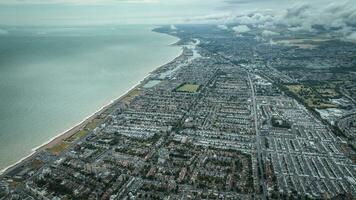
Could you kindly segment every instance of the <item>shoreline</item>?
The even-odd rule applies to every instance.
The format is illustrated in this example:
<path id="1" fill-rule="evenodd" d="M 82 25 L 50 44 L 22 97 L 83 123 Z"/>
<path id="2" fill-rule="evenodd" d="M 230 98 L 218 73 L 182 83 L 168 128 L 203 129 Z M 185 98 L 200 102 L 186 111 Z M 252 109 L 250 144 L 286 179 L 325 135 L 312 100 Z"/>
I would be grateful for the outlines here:
<path id="1" fill-rule="evenodd" d="M 128 90 L 118 97 L 112 100 L 108 103 L 98 109 L 98 110 L 84 118 L 78 123 L 72 126 L 68 129 L 56 135 L 40 145 L 31 149 L 31 153 L 29 155 L 25 156 L 20 159 L 15 163 L 8 166 L 0 170 L 0 178 L 1 178 L 14 169 L 24 164 L 40 153 L 41 153 L 47 149 L 57 145 L 63 141 L 69 138 L 83 128 L 94 119 L 105 111 L 117 102 L 118 102 L 127 96 L 132 91 L 140 87 L 144 81 L 156 71 L 170 63 L 174 61 L 183 55 L 183 49 L 181 46 L 179 54 L 172 59 L 156 67 L 152 70 L 145 76 Z M 172 43 L 167 46 L 177 46 L 177 44 L 181 39 L 175 36 L 169 35 L 177 39 L 177 41 Z M 151 31 L 160 34 L 164 33 L 157 32 L 151 29 Z"/>

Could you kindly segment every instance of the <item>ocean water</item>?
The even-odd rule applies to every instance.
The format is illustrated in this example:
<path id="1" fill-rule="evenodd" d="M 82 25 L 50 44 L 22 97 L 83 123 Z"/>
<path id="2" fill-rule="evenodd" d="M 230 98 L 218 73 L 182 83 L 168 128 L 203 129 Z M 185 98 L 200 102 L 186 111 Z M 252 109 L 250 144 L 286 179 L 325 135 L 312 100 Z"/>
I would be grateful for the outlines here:
<path id="1" fill-rule="evenodd" d="M 175 58 L 182 51 L 179 47 L 169 45 L 177 41 L 177 38 L 150 31 L 154 27 L 144 26 L 103 26 L 99 27 L 79 27 L 74 28 L 54 27 L 7 27 L 8 33 L 0 36 L 0 170 L 16 162 L 23 157 L 29 155 L 32 149 L 42 144 L 58 134 L 68 129 L 112 100 L 118 98 L 157 67 Z"/>

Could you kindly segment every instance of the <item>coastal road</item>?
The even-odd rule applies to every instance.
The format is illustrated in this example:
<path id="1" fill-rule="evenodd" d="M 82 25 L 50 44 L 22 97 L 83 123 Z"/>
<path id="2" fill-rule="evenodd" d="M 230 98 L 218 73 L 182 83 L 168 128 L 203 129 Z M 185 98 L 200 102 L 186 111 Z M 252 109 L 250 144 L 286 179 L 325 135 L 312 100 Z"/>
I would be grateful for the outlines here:
<path id="1" fill-rule="evenodd" d="M 253 82 L 251 78 L 250 73 L 248 73 L 248 77 L 251 89 L 251 96 L 253 107 L 254 123 L 256 135 L 256 142 L 257 154 L 257 158 L 259 166 L 259 169 L 261 173 L 260 182 L 260 186 L 261 184 L 263 192 L 262 199 L 265 200 L 266 200 L 267 196 L 267 192 L 266 181 L 265 181 L 263 173 L 264 173 L 262 162 L 262 154 L 260 144 L 261 144 L 260 140 L 261 141 L 258 127 L 257 110 L 255 95 L 254 87 Z"/>

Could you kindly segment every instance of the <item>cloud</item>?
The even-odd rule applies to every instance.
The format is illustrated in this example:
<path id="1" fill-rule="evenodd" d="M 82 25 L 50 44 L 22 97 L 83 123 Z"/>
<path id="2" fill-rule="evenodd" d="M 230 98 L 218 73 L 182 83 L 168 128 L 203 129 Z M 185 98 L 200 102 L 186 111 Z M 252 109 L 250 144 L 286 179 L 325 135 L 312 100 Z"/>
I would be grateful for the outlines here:
<path id="1" fill-rule="evenodd" d="M 228 0 L 227 2 L 231 5 L 235 5 L 240 7 L 246 4 L 255 5 L 257 9 L 248 11 L 243 14 L 228 17 L 230 18 L 229 22 L 247 26 L 250 27 L 256 27 L 265 30 L 260 34 L 265 37 L 277 34 L 274 30 L 280 28 L 284 28 L 287 30 L 294 32 L 317 32 L 324 31 L 343 38 L 347 37 L 352 38 L 356 30 L 356 5 L 354 0 L 332 2 L 328 0 L 322 0 L 308 1 L 300 0 L 299 3 L 280 9 L 273 9 L 267 10 L 261 7 L 256 6 L 258 4 L 266 3 L 272 7 L 283 2 L 278 0 L 253 0 L 249 1 L 245 0 Z M 226 22 L 226 18 L 221 20 Z"/>
<path id="2" fill-rule="evenodd" d="M 268 14 L 269 13 L 263 13 L 265 14 L 260 13 L 256 12 L 258 13 L 253 13 L 246 15 L 238 17 L 237 20 L 242 24 L 252 24 L 254 25 L 268 22 L 273 20 L 273 16 Z"/>
<path id="3" fill-rule="evenodd" d="M 233 30 L 237 33 L 244 33 L 250 31 L 250 28 L 248 26 L 244 25 L 239 25 L 232 28 L 232 30 Z"/>
<path id="4" fill-rule="evenodd" d="M 222 24 L 223 25 L 217 25 L 217 27 L 224 30 L 228 30 L 229 29 L 226 25 Z"/>
<path id="5" fill-rule="evenodd" d="M 221 23 L 225 24 L 225 22 L 228 23 L 234 20 L 232 18 L 234 17 L 231 13 L 227 12 L 220 12 L 218 13 L 203 15 L 192 16 L 190 17 L 185 19 L 184 21 L 190 23 Z"/>
<path id="6" fill-rule="evenodd" d="M 227 24 L 232 23 L 236 23 L 250 27 L 248 28 L 256 27 L 266 30 L 273 31 L 276 26 L 283 26 L 291 31 L 313 31 L 322 28 L 339 31 L 348 31 L 341 34 L 350 35 L 352 28 L 356 28 L 356 7 L 355 0 L 341 0 L 337 1 L 331 0 L 287 0 L 185 0 L 0 0 L 0 24 L 6 25 L 21 24 L 33 24 L 37 20 L 39 24 L 44 24 L 61 23 L 66 24 L 73 20 L 73 24 L 87 23 L 89 24 L 114 22 L 123 23 L 138 23 L 143 24 L 148 22 L 156 24 L 201 23 Z M 22 6 L 22 8 L 10 9 L 6 6 L 1 5 L 7 5 L 15 6 Z M 50 5 L 50 9 L 44 9 L 40 6 L 34 6 L 32 5 Z M 62 5 L 68 6 L 64 10 Z M 94 11 L 93 6 L 97 6 Z M 349 26 L 349 30 L 344 28 Z"/>
<path id="7" fill-rule="evenodd" d="M 298 7 L 294 7 L 287 10 L 286 14 L 281 16 L 278 20 L 278 23 L 288 26 L 290 31 L 311 31 L 309 32 L 324 30 L 328 31 L 332 33 L 341 33 L 341 31 L 351 31 L 356 28 L 356 5 L 350 1 L 334 3 L 323 5 L 318 5 L 318 7 L 311 5 L 302 5 Z M 342 33 L 342 35 L 351 33 Z"/>
<path id="8" fill-rule="evenodd" d="M 4 29 L 0 29 L 0 35 L 4 35 L 8 34 L 8 31 Z"/>
<path id="9" fill-rule="evenodd" d="M 221 13 L 226 13 L 217 9 L 222 4 L 221 0 L 210 0 L 206 2 L 203 0 L 0 0 L 0 24 L 12 26 L 33 25 L 33 26 L 62 25 L 68 26 L 77 25 L 128 24 L 151 24 L 155 25 L 162 24 L 175 24 L 192 23 L 200 21 L 208 22 L 212 22 L 217 20 Z M 199 16 L 207 17 L 206 21 L 199 19 Z"/>
<path id="10" fill-rule="evenodd" d="M 346 36 L 346 39 L 349 40 L 356 41 L 356 32 L 351 33 L 350 35 Z"/>
<path id="11" fill-rule="evenodd" d="M 263 37 L 268 37 L 281 35 L 279 33 L 268 30 L 263 30 L 261 34 Z"/>
<path id="12" fill-rule="evenodd" d="M 309 8 L 310 10 L 310 5 L 304 4 L 299 4 L 301 5 L 296 5 L 293 7 L 289 8 L 286 10 L 286 14 L 285 17 L 287 18 L 291 18 L 295 17 L 299 18 L 303 18 L 306 11 L 308 11 Z"/>
<path id="13" fill-rule="evenodd" d="M 170 29 L 173 30 L 177 30 L 177 27 L 174 25 L 170 25 Z"/>
<path id="14" fill-rule="evenodd" d="M 161 0 L 11 0 L 13 1 L 5 0 L 0 0 L 0 4 L 11 5 L 28 5 L 35 4 L 33 5 L 48 4 L 59 4 L 78 5 L 103 5 L 108 4 L 127 3 L 133 3 L 137 4 L 142 3 L 157 3 Z"/>

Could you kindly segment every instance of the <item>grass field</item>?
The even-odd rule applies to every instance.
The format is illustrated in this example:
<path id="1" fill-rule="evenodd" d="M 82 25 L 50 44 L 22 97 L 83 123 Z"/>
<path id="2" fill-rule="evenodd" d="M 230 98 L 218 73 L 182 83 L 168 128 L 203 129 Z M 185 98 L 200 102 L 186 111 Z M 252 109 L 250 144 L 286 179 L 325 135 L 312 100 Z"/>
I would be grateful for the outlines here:
<path id="1" fill-rule="evenodd" d="M 69 147 L 69 143 L 68 143 L 64 141 L 61 142 L 61 143 L 53 147 L 48 149 L 48 151 L 54 154 L 55 155 L 57 155 Z"/>
<path id="2" fill-rule="evenodd" d="M 31 169 L 38 169 L 43 166 L 43 162 L 39 160 L 35 159 L 29 164 L 31 165 L 29 165 Z"/>
<path id="3" fill-rule="evenodd" d="M 122 101 L 126 103 L 130 103 L 131 100 L 135 97 L 141 94 L 141 91 L 137 89 L 135 89 L 131 91 L 122 98 Z"/>
<path id="4" fill-rule="evenodd" d="M 72 142 L 85 136 L 89 131 L 87 130 L 81 130 L 77 132 L 73 135 L 65 140 L 67 142 Z"/>
<path id="5" fill-rule="evenodd" d="M 181 85 L 180 87 L 178 87 L 176 91 L 181 92 L 187 92 L 192 93 L 196 92 L 199 88 L 200 86 L 196 84 L 185 84 Z"/>
<path id="6" fill-rule="evenodd" d="M 297 84 L 295 85 L 286 85 L 286 86 L 290 92 L 302 99 L 309 107 L 321 109 L 332 108 L 338 107 L 335 105 L 328 102 L 324 100 L 329 97 L 335 97 L 337 94 L 335 90 L 334 89 L 322 88 L 323 89 L 318 88 L 314 88 L 304 85 Z"/>
<path id="7" fill-rule="evenodd" d="M 78 131 L 74 133 L 74 134 L 60 142 L 60 143 L 52 147 L 47 149 L 47 150 L 53 154 L 57 155 L 68 148 L 73 142 L 85 136 L 91 131 L 97 127 L 99 123 L 101 123 L 103 120 L 102 116 L 100 117 L 95 118 L 87 124 L 85 125 L 84 129 Z"/>
<path id="8" fill-rule="evenodd" d="M 96 119 L 94 119 L 85 126 L 85 129 L 91 130 L 97 127 L 98 125 L 102 120 L 103 119 L 94 118 Z"/>

